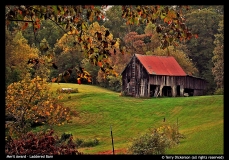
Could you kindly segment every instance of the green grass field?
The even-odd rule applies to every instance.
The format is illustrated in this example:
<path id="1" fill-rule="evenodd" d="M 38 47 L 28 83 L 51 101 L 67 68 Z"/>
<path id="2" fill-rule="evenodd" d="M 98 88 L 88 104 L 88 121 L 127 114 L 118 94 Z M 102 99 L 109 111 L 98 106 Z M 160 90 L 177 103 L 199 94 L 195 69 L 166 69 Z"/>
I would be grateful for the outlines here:
<path id="1" fill-rule="evenodd" d="M 96 154 L 100 152 L 112 150 L 111 128 L 112 126 L 112 130 L 115 150 L 126 149 L 131 142 L 133 138 L 148 131 L 150 129 L 159 127 L 168 124 L 178 124 L 179 128 L 179 132 L 185 136 L 185 139 L 181 139 L 181 143 L 173 148 L 166 151 L 166 154 L 224 154 L 224 106 L 223 95 L 202 96 L 184 97 L 144 98 L 124 97 L 117 93 L 98 86 L 60 83 L 61 84 L 51 84 L 52 91 L 55 91 L 59 88 L 78 88 L 79 93 L 65 94 L 62 100 L 65 106 L 71 107 L 71 109 L 76 111 L 76 115 L 70 123 L 55 127 L 55 133 L 60 135 L 63 133 L 69 133 L 73 134 L 74 138 L 87 139 L 93 139 L 97 138 L 100 141 L 98 146 L 86 148 L 79 148 L 79 150 L 85 154 Z M 165 116 L 166 121 L 162 122 Z"/>

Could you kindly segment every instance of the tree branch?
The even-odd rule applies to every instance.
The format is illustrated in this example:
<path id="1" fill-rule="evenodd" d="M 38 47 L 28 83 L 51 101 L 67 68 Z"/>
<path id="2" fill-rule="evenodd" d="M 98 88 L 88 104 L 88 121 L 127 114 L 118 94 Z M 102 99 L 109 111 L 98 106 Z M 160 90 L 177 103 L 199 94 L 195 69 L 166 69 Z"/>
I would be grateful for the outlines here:
<path id="1" fill-rule="evenodd" d="M 19 20 L 13 19 L 8 21 L 15 21 L 28 22 L 32 22 L 33 24 L 34 21 L 23 20 Z"/>

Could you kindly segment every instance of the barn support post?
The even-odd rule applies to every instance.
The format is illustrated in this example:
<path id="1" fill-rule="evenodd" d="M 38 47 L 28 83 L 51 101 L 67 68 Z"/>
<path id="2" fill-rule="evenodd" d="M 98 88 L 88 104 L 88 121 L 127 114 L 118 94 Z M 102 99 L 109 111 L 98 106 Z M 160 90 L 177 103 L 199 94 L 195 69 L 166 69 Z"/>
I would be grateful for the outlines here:
<path id="1" fill-rule="evenodd" d="M 162 85 L 160 85 L 160 88 L 159 93 L 160 93 L 159 95 L 161 98 L 162 94 L 162 90 L 164 86 Z"/>
<path id="2" fill-rule="evenodd" d="M 147 97 L 150 97 L 150 82 L 148 80 L 148 92 Z"/>
<path id="3" fill-rule="evenodd" d="M 157 85 L 153 94 L 154 97 L 158 97 L 159 91 L 159 86 Z"/>
<path id="4" fill-rule="evenodd" d="M 177 95 L 177 89 L 176 85 L 174 85 L 170 88 L 172 88 L 172 97 L 176 97 Z"/>
<path id="5" fill-rule="evenodd" d="M 180 85 L 180 95 L 183 96 L 184 96 L 184 86 L 182 85 Z"/>

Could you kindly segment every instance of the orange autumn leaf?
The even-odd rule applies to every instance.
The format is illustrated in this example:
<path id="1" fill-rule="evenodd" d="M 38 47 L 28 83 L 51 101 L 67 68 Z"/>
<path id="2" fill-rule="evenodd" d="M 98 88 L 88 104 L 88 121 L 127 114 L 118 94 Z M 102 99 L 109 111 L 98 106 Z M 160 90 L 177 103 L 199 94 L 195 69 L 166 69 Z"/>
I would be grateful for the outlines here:
<path id="1" fill-rule="evenodd" d="M 102 67 L 102 62 L 98 62 L 97 65 L 100 67 Z"/>
<path id="2" fill-rule="evenodd" d="M 28 22 L 25 22 L 23 26 L 22 25 L 22 30 L 25 30 L 28 26 Z"/>

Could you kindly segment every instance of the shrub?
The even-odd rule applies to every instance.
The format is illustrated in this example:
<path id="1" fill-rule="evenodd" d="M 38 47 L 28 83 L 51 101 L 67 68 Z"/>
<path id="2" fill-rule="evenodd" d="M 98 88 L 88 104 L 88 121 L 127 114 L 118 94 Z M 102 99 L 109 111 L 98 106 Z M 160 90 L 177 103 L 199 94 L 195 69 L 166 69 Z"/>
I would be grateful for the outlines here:
<path id="1" fill-rule="evenodd" d="M 223 95 L 224 93 L 224 88 L 220 88 L 216 89 L 217 90 L 213 93 L 216 95 Z"/>
<path id="2" fill-rule="evenodd" d="M 61 135 L 60 142 L 62 142 L 67 140 L 74 135 L 70 134 L 64 133 Z"/>
<path id="3" fill-rule="evenodd" d="M 80 155 L 84 153 L 77 151 L 76 146 L 73 141 L 73 136 L 69 137 L 67 142 L 63 141 L 64 142 L 60 142 L 60 140 L 57 135 L 56 137 L 54 134 L 53 136 L 54 132 L 53 130 L 48 130 L 50 131 L 36 133 L 30 132 L 17 139 L 13 139 L 11 138 L 7 139 L 5 146 L 5 154 L 10 155 L 19 155 L 17 154 L 24 155 Z"/>
<path id="4" fill-rule="evenodd" d="M 96 139 L 89 140 L 85 140 L 77 138 L 75 142 L 77 147 L 91 147 L 95 146 L 99 144 L 99 140 L 95 138 Z"/>
<path id="5" fill-rule="evenodd" d="M 52 125 L 57 124 L 61 124 L 65 121 L 70 120 L 70 108 L 65 107 L 61 104 L 59 100 L 62 97 L 58 97 L 49 91 L 50 90 L 47 80 L 37 77 L 31 80 L 31 79 L 27 77 L 24 80 L 10 84 L 7 88 L 6 93 L 6 102 L 5 106 L 6 106 L 5 114 L 9 121 L 5 123 L 10 135 L 14 134 L 17 135 L 23 134 L 27 132 L 32 128 L 30 127 L 42 124 L 47 124 Z"/>
<path id="6" fill-rule="evenodd" d="M 128 148 L 128 153 L 136 155 L 146 155 L 151 154 L 155 155 L 160 154 L 165 154 L 166 149 L 171 147 L 179 143 L 179 138 L 184 138 L 184 136 L 178 132 L 177 133 L 177 128 L 174 126 L 163 126 L 156 129 L 155 129 L 149 133 L 148 132 L 138 137 L 133 139 L 132 143 Z"/>

